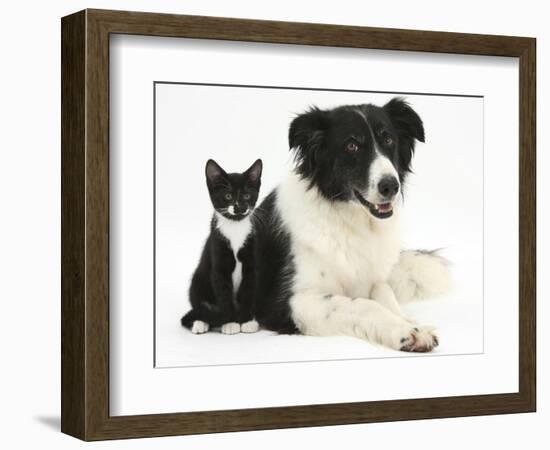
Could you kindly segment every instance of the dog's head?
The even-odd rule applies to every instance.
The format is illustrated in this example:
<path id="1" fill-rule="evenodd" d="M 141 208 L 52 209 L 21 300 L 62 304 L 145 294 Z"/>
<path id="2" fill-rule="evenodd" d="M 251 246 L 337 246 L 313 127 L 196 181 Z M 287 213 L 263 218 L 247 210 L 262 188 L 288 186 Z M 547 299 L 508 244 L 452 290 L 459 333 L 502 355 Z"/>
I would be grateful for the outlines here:
<path id="1" fill-rule="evenodd" d="M 323 196 L 331 201 L 357 201 L 364 205 L 374 217 L 381 219 L 389 217 L 393 214 L 393 204 L 402 188 L 405 177 L 411 170 L 410 166 L 416 140 L 424 142 L 424 130 L 422 121 L 418 115 L 403 99 L 395 98 L 382 107 L 369 104 L 344 106 L 328 110 L 322 110 L 314 107 L 294 119 L 290 125 L 289 136 L 289 146 L 295 153 L 297 173 L 318 189 Z"/>

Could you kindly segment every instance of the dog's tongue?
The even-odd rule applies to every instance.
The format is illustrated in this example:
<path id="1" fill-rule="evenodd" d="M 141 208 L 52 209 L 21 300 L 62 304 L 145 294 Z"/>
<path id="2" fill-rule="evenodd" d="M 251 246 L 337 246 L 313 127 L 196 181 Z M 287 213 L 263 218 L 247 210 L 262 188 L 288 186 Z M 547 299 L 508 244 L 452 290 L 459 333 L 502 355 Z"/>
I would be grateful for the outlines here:
<path id="1" fill-rule="evenodd" d="M 384 203 L 376 205 L 377 210 L 381 212 L 387 212 L 391 210 L 392 208 L 392 204 L 390 203 Z"/>

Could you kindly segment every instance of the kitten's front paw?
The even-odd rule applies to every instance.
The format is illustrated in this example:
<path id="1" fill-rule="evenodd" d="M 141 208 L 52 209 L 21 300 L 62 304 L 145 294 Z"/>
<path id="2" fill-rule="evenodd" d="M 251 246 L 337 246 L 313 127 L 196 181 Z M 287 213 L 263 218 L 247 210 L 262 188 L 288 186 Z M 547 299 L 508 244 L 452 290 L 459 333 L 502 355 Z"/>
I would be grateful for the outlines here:
<path id="1" fill-rule="evenodd" d="M 257 321 L 256 320 L 252 320 L 241 324 L 241 332 L 246 333 L 254 333 L 258 331 L 259 329 L 259 325 Z"/>
<path id="2" fill-rule="evenodd" d="M 199 320 L 195 320 L 192 325 L 191 332 L 194 334 L 201 334 L 205 333 L 209 331 L 209 324 L 205 322 Z"/>
<path id="3" fill-rule="evenodd" d="M 228 322 L 230 323 L 223 324 L 221 328 L 221 333 L 226 334 L 236 334 L 240 332 L 241 330 L 241 326 L 239 323 L 233 322 Z"/>

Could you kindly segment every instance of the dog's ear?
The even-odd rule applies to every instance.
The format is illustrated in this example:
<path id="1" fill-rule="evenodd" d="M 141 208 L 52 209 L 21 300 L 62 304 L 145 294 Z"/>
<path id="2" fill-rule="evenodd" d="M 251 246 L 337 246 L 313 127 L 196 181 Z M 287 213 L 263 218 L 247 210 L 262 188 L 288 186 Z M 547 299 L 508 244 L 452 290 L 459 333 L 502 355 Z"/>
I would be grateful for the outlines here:
<path id="1" fill-rule="evenodd" d="M 418 114 L 414 111 L 406 101 L 401 98 L 397 97 L 391 100 L 383 107 L 390 118 L 399 135 L 404 135 L 411 139 L 415 139 L 421 142 L 425 141 L 424 127 L 421 119 Z"/>
<path id="2" fill-rule="evenodd" d="M 213 159 L 209 159 L 206 164 L 205 169 L 205 173 L 207 181 L 208 186 L 212 187 L 221 182 L 226 177 L 226 173 Z"/>
<path id="3" fill-rule="evenodd" d="M 259 186 L 261 181 L 261 177 L 263 165 L 261 159 L 257 159 L 252 165 L 252 166 L 245 171 L 245 175 L 248 182 L 255 186 Z"/>
<path id="4" fill-rule="evenodd" d="M 315 169 L 316 155 L 323 145 L 325 140 L 327 127 L 327 113 L 313 106 L 311 109 L 295 118 L 292 122 L 289 129 L 289 148 L 294 151 L 295 158 L 297 165 L 297 172 L 304 176 L 308 177 L 312 175 Z"/>
<path id="5" fill-rule="evenodd" d="M 425 137 L 423 123 L 419 116 L 410 106 L 406 101 L 401 98 L 396 97 L 389 101 L 383 108 L 390 119 L 398 135 L 399 141 L 399 155 L 401 168 L 405 171 L 410 171 L 410 165 L 415 146 L 416 141 L 425 142 Z"/>

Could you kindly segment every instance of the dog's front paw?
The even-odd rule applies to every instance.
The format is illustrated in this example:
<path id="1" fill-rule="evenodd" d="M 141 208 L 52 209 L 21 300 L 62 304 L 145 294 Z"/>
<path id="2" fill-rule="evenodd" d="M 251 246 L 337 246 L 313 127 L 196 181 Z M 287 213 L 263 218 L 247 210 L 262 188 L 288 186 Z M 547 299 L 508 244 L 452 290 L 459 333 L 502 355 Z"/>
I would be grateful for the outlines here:
<path id="1" fill-rule="evenodd" d="M 240 332 L 241 331 L 241 327 L 239 323 L 235 322 L 230 322 L 222 325 L 221 329 L 221 333 L 226 334 L 236 334 Z"/>
<path id="2" fill-rule="evenodd" d="M 422 326 L 424 327 L 418 326 L 419 327 L 414 327 L 407 331 L 399 340 L 399 350 L 409 352 L 429 352 L 439 345 L 439 340 L 437 335 L 436 335 L 434 327 Z"/>

